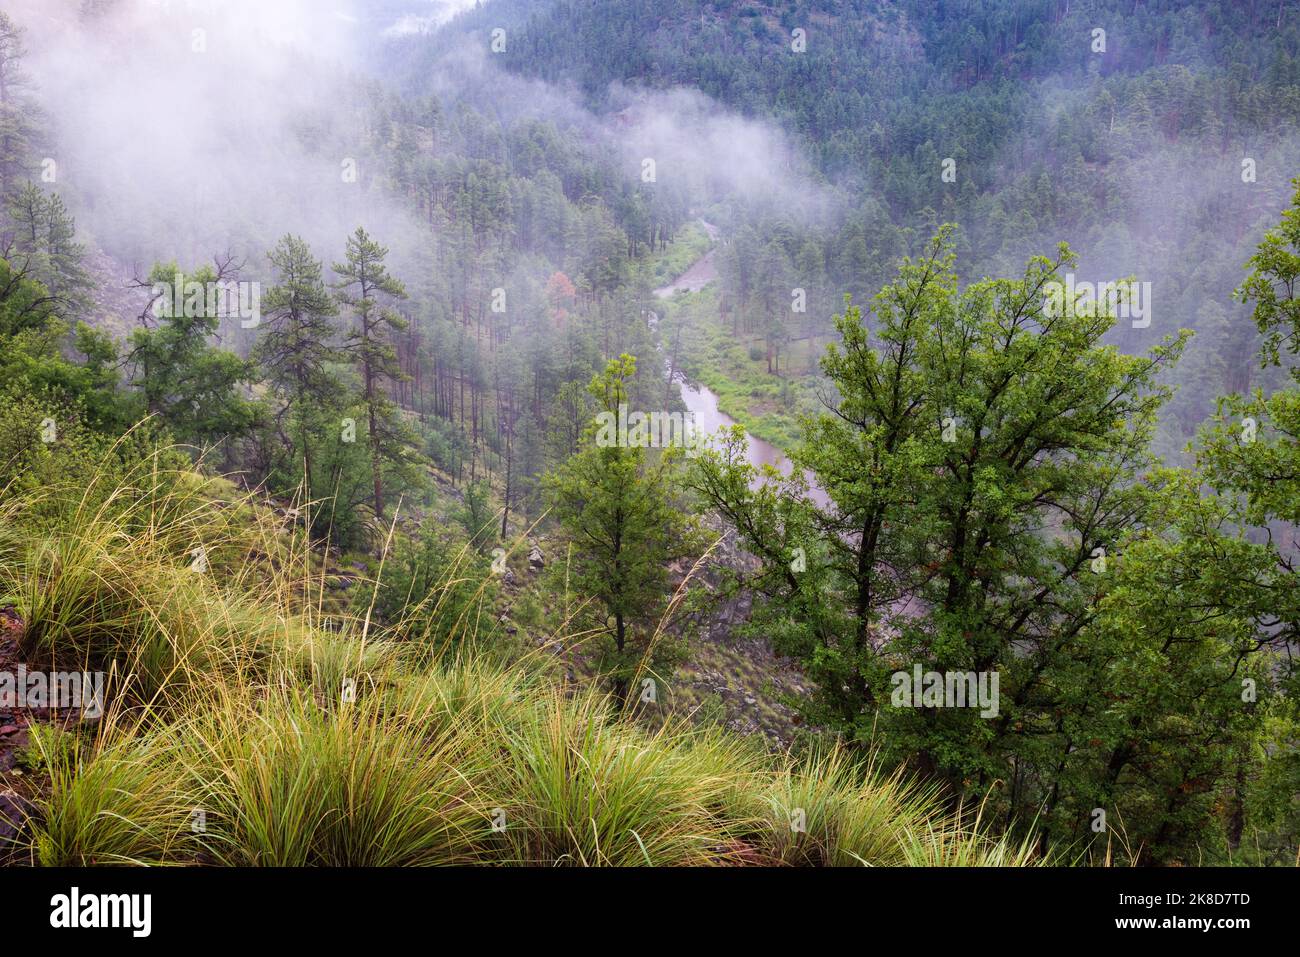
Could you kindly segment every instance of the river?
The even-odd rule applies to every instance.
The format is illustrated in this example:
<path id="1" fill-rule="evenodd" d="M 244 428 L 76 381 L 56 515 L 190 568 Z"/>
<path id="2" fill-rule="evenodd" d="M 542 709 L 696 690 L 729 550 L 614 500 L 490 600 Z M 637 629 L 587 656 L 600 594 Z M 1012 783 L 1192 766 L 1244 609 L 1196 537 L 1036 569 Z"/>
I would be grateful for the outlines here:
<path id="1" fill-rule="evenodd" d="M 683 381 L 681 385 L 681 397 L 698 430 L 710 436 L 723 428 L 729 428 L 737 424 L 735 420 L 721 411 L 717 395 L 702 384 L 689 385 Z M 715 248 L 697 260 L 672 284 L 655 290 L 653 295 L 666 300 L 680 290 L 696 292 L 718 277 L 713 261 Z M 779 448 L 747 431 L 748 446 L 747 461 L 757 467 L 770 464 L 784 475 L 790 475 L 793 467 L 789 459 Z M 810 479 L 810 496 L 819 507 L 826 508 L 830 503 L 829 496 Z M 710 237 L 717 239 L 717 228 L 700 220 Z M 651 312 L 652 320 L 657 321 L 658 316 Z"/>

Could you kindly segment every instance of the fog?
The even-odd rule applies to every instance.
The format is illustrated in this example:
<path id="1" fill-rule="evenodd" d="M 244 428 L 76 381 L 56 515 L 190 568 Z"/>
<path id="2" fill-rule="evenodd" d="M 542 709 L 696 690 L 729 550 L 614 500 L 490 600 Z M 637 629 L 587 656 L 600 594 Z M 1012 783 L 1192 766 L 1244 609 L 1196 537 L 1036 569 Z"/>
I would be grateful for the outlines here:
<path id="1" fill-rule="evenodd" d="M 412 215 L 387 192 L 376 167 L 365 99 L 385 78 L 371 75 L 374 64 L 383 62 L 382 43 L 435 28 L 471 4 L 466 0 L 414 0 L 368 3 L 358 0 L 215 0 L 206 3 L 177 0 L 18 0 L 9 11 L 27 31 L 27 70 L 53 133 L 44 148 L 55 172 L 49 187 L 65 195 L 95 265 L 119 283 L 147 272 L 154 261 L 176 260 L 187 268 L 228 253 L 245 262 L 244 279 L 260 279 L 265 249 L 287 231 L 302 235 L 328 260 L 341 255 L 344 237 L 359 224 L 398 251 L 417 242 Z M 658 188 L 685 190 L 695 204 L 726 196 L 777 204 L 794 219 L 823 214 L 829 201 L 802 166 L 796 150 L 776 128 L 733 115 L 694 91 L 617 92 L 626 109 L 616 120 L 592 116 L 570 92 L 510 74 L 494 61 L 486 37 L 466 32 L 422 81 L 423 91 L 438 95 L 446 111 L 463 102 L 506 125 L 535 116 L 579 131 L 588 148 L 607 157 L 632 183 L 642 178 L 644 159 L 654 159 Z"/>
<path id="2" fill-rule="evenodd" d="M 429 240 L 426 229 L 382 179 L 376 130 L 369 129 L 371 95 L 397 89 L 438 97 L 445 116 L 467 107 L 504 127 L 537 118 L 573 132 L 587 153 L 608 164 L 629 183 L 672 192 L 699 214 L 724 201 L 732 216 L 773 216 L 805 225 L 830 226 L 863 192 L 828 185 L 811 169 L 798 145 L 774 124 L 743 117 L 694 90 L 615 87 L 605 98 L 610 112 L 593 116 L 576 90 L 510 73 L 486 29 L 450 28 L 431 67 L 413 77 L 388 64 L 390 50 L 418 43 L 473 5 L 472 0 L 10 0 L 8 11 L 26 29 L 31 92 L 46 114 L 51 135 L 42 148 L 55 175 L 51 187 L 65 196 L 102 282 L 119 290 L 157 261 L 174 260 L 187 269 L 227 253 L 244 262 L 243 279 L 265 279 L 265 250 L 287 231 L 303 235 L 327 263 L 341 257 L 344 238 L 360 224 L 392 249 L 396 266 Z M 1300 154 L 1295 137 L 1277 143 L 1231 144 L 1211 159 L 1154 138 L 1130 140 L 1130 161 L 1116 165 L 1126 198 L 1107 229 L 1094 235 L 1060 235 L 1050 224 L 1024 234 L 1015 248 L 995 257 L 998 270 L 1015 272 L 1031 252 L 1050 253 L 1063 238 L 1079 252 L 1078 281 L 1108 281 L 1131 275 L 1155 285 L 1150 327 L 1116 331 L 1125 348 L 1142 349 L 1200 319 L 1190 312 L 1196 286 L 1226 304 L 1241 263 L 1196 262 L 1195 240 L 1212 230 L 1218 211 L 1246 203 L 1258 228 L 1231 238 L 1244 256 L 1286 200 L 1288 176 Z M 1082 90 L 1041 83 L 1038 130 L 1080 104 Z M 999 176 L 1010 178 L 1034 162 L 1017 143 L 1018 155 L 992 158 Z M 1247 155 L 1256 161 L 1256 183 L 1242 183 L 1240 162 Z M 975 248 L 975 257 L 986 262 L 993 252 Z"/>
<path id="3" fill-rule="evenodd" d="M 51 152 L 59 170 L 54 188 L 66 193 L 89 241 L 145 270 L 154 258 L 194 263 L 226 249 L 245 257 L 271 237 L 291 230 L 314 242 L 340 244 L 342 236 L 359 222 L 381 231 L 399 216 L 361 168 L 355 182 L 345 181 L 343 162 L 360 159 L 363 142 L 357 100 L 363 86 L 350 57 L 356 25 L 341 6 L 322 16 L 322 7 L 300 0 L 187 4 L 128 0 L 103 5 L 94 17 L 77 18 L 77 2 L 41 5 L 42 16 L 16 15 L 29 30 L 29 65 L 37 99 L 53 121 Z"/>

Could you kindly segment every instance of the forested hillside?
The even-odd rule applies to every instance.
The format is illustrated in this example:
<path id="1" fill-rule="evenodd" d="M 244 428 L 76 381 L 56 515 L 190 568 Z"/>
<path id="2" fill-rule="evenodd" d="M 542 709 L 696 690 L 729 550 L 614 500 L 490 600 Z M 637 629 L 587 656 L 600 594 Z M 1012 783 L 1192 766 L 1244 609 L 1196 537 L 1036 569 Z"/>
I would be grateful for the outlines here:
<path id="1" fill-rule="evenodd" d="M 589 0 L 305 3 L 189 5 L 111 0 L 11 0 L 0 14 L 0 859 L 15 864 L 1288 865 L 1300 860 L 1300 714 L 1296 713 L 1300 435 L 1300 10 L 1285 2 Z M 59 700 L 56 674 L 80 674 L 95 692 Z M 41 696 L 13 676 L 42 674 Z"/>
<path id="2" fill-rule="evenodd" d="M 1064 238 L 1081 254 L 1080 279 L 1094 282 L 1134 275 L 1152 283 L 1157 310 L 1148 329 L 1116 329 L 1112 339 L 1131 350 L 1184 327 L 1200 333 L 1178 378 L 1189 385 L 1173 403 L 1161 450 L 1173 455 L 1211 411 L 1215 394 L 1248 390 L 1260 380 L 1248 312 L 1228 295 L 1246 258 L 1288 195 L 1298 151 L 1295 134 L 1300 98 L 1296 16 L 1275 3 L 1073 3 L 1057 0 L 998 3 L 917 3 L 589 2 L 552 3 L 530 16 L 504 64 L 522 74 L 575 85 L 592 108 L 617 110 L 649 90 L 691 87 L 747 116 L 769 118 L 793 136 L 835 199 L 830 217 L 811 225 L 800 212 L 818 201 L 814 193 L 720 217 L 733 241 L 721 260 L 725 311 L 732 307 L 746 337 L 761 341 L 766 356 L 794 351 L 792 374 L 815 368 L 815 348 L 804 356 L 805 339 L 825 333 L 845 291 L 862 301 L 888 280 L 900 255 L 918 252 L 943 221 L 962 225 L 956 241 L 962 267 L 972 276 L 1005 274 Z M 807 289 L 808 312 L 790 316 L 790 287 Z M 804 30 L 805 52 L 792 56 L 792 30 Z M 494 14 L 482 10 L 468 21 L 481 28 Z"/>

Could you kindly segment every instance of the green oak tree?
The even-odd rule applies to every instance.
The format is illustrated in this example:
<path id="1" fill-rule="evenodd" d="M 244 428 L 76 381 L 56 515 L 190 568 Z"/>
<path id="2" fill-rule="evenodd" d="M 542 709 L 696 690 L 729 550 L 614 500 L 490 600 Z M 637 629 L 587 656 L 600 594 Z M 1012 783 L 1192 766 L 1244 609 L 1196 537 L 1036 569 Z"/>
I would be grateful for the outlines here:
<path id="1" fill-rule="evenodd" d="M 734 525 L 762 568 L 746 582 L 764 596 L 754 624 L 803 661 L 818 690 L 806 707 L 810 717 L 856 739 L 876 741 L 889 757 L 945 784 L 953 798 L 1023 780 L 1008 802 L 1031 816 L 1047 795 L 1041 787 L 1069 746 L 1058 736 L 1045 752 L 1027 746 L 1051 729 L 1064 705 L 1064 684 L 1088 655 L 1089 634 L 1106 589 L 1105 562 L 1125 533 L 1142 524 L 1146 499 L 1139 480 L 1154 464 L 1148 445 L 1168 392 L 1156 379 L 1181 353 L 1186 334 L 1162 341 L 1143 356 L 1127 355 L 1103 343 L 1114 316 L 1079 302 L 1052 308 L 1051 286 L 1075 258 L 1063 245 L 1054 258 L 1035 257 L 1017 279 L 986 279 L 961 288 L 955 274 L 951 228 L 943 228 L 918 260 L 904 260 L 898 278 L 875 297 L 871 323 L 852 304 L 835 321 L 840 342 L 829 347 L 822 366 L 830 384 L 822 413 L 807 420 L 792 476 L 762 475 L 744 462 L 740 436 L 703 457 L 692 484 Z M 896 703 L 894 676 L 919 666 L 922 672 L 967 672 L 1000 678 L 997 710 Z M 821 497 L 808 493 L 807 478 L 821 488 Z"/>

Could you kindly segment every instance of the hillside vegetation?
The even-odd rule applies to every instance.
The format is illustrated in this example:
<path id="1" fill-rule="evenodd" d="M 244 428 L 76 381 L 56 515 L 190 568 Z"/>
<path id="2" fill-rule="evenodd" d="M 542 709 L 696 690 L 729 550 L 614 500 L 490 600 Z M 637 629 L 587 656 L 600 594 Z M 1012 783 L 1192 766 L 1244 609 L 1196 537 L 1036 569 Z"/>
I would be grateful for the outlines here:
<path id="1" fill-rule="evenodd" d="M 467 613 L 451 627 L 452 651 L 433 640 L 398 641 L 362 614 L 321 618 L 325 585 L 300 534 L 288 534 L 255 500 L 214 498 L 211 482 L 184 468 L 166 470 L 163 450 L 145 464 L 123 470 L 103 462 L 86 485 L 53 485 L 5 496 L 0 517 L 0 596 L 17 617 L 20 660 L 109 673 L 111 707 L 95 723 L 31 723 L 6 783 L 21 797 L 29 817 L 8 858 L 50 866 L 183 863 L 296 866 L 359 866 L 475 864 L 686 865 L 1021 864 L 1043 859 L 1030 848 L 983 834 L 977 808 L 960 815 L 943 808 L 932 791 L 883 773 L 840 748 L 799 761 L 762 753 L 734 736 L 673 721 L 651 724 L 618 718 L 599 689 L 562 690 L 521 665 L 506 670 L 474 655 L 476 617 Z M 187 554 L 196 539 L 206 543 L 209 564 L 199 572 Z"/>
<path id="2" fill-rule="evenodd" d="M 1300 17 L 1284 2 L 1134 0 L 502 0 L 446 5 L 414 0 L 140 3 L 123 0 L 8 0 L 0 16 L 0 693 L 0 785 L 0 850 L 15 864 L 881 864 L 1294 865 L 1300 857 L 1300 138 Z M 75 675 L 95 698 L 55 701 Z M 725 428 L 699 435 L 694 408 Z"/>

